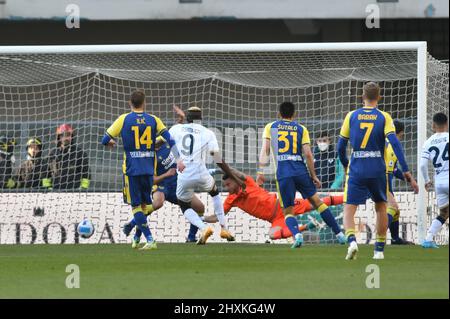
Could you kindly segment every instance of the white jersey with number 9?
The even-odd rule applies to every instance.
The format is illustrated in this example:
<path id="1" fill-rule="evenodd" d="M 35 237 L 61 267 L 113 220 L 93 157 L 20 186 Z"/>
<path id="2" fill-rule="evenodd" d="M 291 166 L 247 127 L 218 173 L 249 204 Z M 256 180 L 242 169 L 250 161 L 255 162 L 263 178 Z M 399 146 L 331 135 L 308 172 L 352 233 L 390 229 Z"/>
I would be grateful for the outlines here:
<path id="1" fill-rule="evenodd" d="M 197 175 L 203 175 L 205 174 L 210 175 L 206 167 L 206 162 L 208 155 L 212 152 L 219 152 L 219 146 L 215 135 L 212 131 L 197 123 L 188 123 L 186 124 L 178 124 L 171 127 L 169 131 L 172 138 L 175 142 L 181 158 L 186 167 L 182 174 L 179 174 L 179 177 L 186 178 Z"/>

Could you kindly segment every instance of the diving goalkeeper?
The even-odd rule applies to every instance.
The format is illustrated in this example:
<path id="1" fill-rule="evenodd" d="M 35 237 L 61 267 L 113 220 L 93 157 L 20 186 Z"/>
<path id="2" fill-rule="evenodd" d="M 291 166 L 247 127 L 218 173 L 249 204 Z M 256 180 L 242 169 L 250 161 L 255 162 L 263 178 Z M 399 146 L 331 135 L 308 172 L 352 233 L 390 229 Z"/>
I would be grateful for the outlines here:
<path id="1" fill-rule="evenodd" d="M 236 181 L 225 174 L 222 178 L 224 186 L 229 193 L 224 203 L 224 212 L 228 213 L 233 207 L 237 207 L 252 216 L 272 223 L 269 233 L 269 237 L 273 240 L 292 237 L 292 235 L 289 229 L 286 225 L 284 216 L 276 194 L 272 193 L 257 185 L 253 178 L 238 171 L 234 170 L 236 176 L 245 182 L 246 186 L 244 193 Z M 295 199 L 294 208 L 294 214 L 298 215 L 315 210 L 308 200 L 300 199 Z M 337 196 L 330 196 L 322 198 L 322 201 L 329 206 L 343 204 L 343 195 Z M 205 216 L 204 220 L 211 223 L 216 222 L 215 216 Z M 299 231 L 310 229 L 308 225 L 299 226 Z"/>

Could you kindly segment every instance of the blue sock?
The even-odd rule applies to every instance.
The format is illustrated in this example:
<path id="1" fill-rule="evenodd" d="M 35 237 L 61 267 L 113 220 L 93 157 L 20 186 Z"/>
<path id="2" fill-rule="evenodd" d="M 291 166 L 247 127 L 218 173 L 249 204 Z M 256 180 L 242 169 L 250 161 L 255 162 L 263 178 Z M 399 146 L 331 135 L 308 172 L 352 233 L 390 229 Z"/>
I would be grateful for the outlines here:
<path id="1" fill-rule="evenodd" d="M 317 209 L 325 223 L 327 224 L 327 226 L 331 228 L 334 233 L 334 234 L 338 234 L 342 231 L 341 230 L 330 210 L 326 204 L 322 203 Z"/>
<path id="2" fill-rule="evenodd" d="M 134 240 L 136 241 L 140 241 L 140 238 L 142 234 L 142 231 L 138 228 L 136 226 L 136 231 L 134 236 Z"/>
<path id="3" fill-rule="evenodd" d="M 385 243 L 385 239 L 383 239 L 377 238 L 375 244 L 375 251 L 379 251 L 383 252 L 384 251 Z"/>
<path id="4" fill-rule="evenodd" d="M 294 238 L 295 240 L 295 236 L 298 232 L 299 234 L 299 227 L 297 219 L 293 216 L 292 215 L 289 215 L 285 216 L 285 221 L 286 225 L 289 229 L 290 230 L 292 235 Z"/>
<path id="5" fill-rule="evenodd" d="M 390 214 L 388 214 L 388 225 L 390 226 L 393 221 L 393 216 Z"/>
<path id="6" fill-rule="evenodd" d="M 353 229 L 349 229 L 347 230 L 346 230 L 345 234 L 347 238 L 347 243 L 349 244 L 354 241 L 356 241 L 355 232 L 355 230 Z"/>
<path id="7" fill-rule="evenodd" d="M 194 240 L 196 239 L 196 235 L 199 228 L 196 226 L 192 224 L 190 224 L 190 227 L 188 235 L 188 240 Z"/>
<path id="8" fill-rule="evenodd" d="M 399 222 L 398 220 L 396 221 L 392 221 L 389 225 L 389 229 L 391 234 L 391 238 L 394 240 L 398 240 L 399 238 Z"/>
<path id="9" fill-rule="evenodd" d="M 147 218 L 144 214 L 142 210 L 133 210 L 134 214 L 134 219 L 136 222 L 138 229 L 140 229 L 144 235 L 147 241 L 148 242 L 154 241 L 152 236 L 149 228 L 147 224 Z"/>

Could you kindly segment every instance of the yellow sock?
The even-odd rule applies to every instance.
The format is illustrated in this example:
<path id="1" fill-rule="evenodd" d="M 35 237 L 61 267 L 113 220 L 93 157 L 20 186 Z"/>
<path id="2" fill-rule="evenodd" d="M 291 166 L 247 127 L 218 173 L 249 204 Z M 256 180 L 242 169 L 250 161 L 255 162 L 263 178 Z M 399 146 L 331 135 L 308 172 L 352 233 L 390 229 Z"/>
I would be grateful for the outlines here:
<path id="1" fill-rule="evenodd" d="M 144 213 L 146 216 L 150 215 L 153 211 L 154 213 L 154 208 L 152 204 L 148 205 L 147 205 Z"/>

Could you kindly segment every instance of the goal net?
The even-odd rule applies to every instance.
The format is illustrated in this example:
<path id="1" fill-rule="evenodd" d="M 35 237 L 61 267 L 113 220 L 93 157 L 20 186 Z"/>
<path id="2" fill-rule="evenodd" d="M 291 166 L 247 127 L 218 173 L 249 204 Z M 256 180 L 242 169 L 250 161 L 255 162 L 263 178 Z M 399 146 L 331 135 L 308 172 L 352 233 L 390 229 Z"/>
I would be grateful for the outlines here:
<path id="1" fill-rule="evenodd" d="M 309 129 L 315 154 L 317 170 L 324 185 L 320 192 L 320 196 L 339 195 L 343 192 L 343 173 L 335 151 L 340 127 L 347 112 L 361 106 L 362 84 L 369 80 L 380 82 L 383 97 L 379 107 L 406 125 L 402 144 L 414 176 L 418 175 L 417 164 L 418 144 L 431 134 L 430 121 L 436 111 L 448 112 L 448 64 L 440 62 L 427 54 L 422 70 L 426 70 L 426 81 L 418 75 L 420 57 L 417 43 L 346 43 L 336 44 L 203 45 L 150 46 L 145 45 L 115 46 L 0 47 L 0 234 L 0 243 L 119 243 L 128 241 L 120 229 L 131 216 L 130 209 L 122 200 L 122 145 L 110 152 L 99 143 L 107 127 L 120 115 L 129 111 L 127 100 L 134 89 L 143 89 L 147 96 L 147 111 L 160 117 L 168 127 L 174 124 L 175 117 L 172 107 L 176 104 L 185 110 L 193 104 L 201 107 L 204 115 L 203 124 L 215 132 L 225 159 L 231 166 L 255 178 L 263 127 L 276 118 L 278 105 L 284 101 L 291 101 L 296 105 L 298 121 Z M 437 212 L 433 193 L 414 195 L 404 182 L 395 180 L 394 189 L 400 209 L 400 234 L 403 238 L 417 242 Z M 184 242 L 189 227 L 178 207 L 168 203 L 151 215 L 149 226 L 159 242 Z M 267 241 L 270 224 L 233 208 L 227 216 L 229 227 L 239 242 L 260 243 Z M 335 243 L 335 238 L 315 211 L 297 217 L 300 222 L 316 227 L 305 233 L 306 243 Z M 371 200 L 357 212 L 357 241 L 371 243 L 375 238 L 375 215 Z M 37 159 L 29 160 L 26 143 L 34 136 L 41 141 L 41 164 L 51 175 L 31 174 Z M 85 217 L 90 218 L 96 227 L 95 234 L 88 240 L 78 238 L 75 225 Z M 71 130 L 73 135 L 65 152 L 60 150 L 61 139 Z M 202 193 L 199 197 L 206 203 L 206 215 L 214 214 L 211 199 Z M 268 172 L 265 189 L 276 192 L 273 176 Z M 338 221 L 342 225 L 342 205 L 331 208 Z M 448 243 L 448 225 L 440 232 L 439 243 Z M 220 174 L 216 179 L 224 198 L 228 193 L 221 187 Z M 420 116 L 420 108 L 425 108 L 425 118 Z M 222 241 L 215 233 L 211 241 Z M 41 180 L 49 177 L 52 186 Z M 323 145 L 327 138 L 330 146 Z"/>

